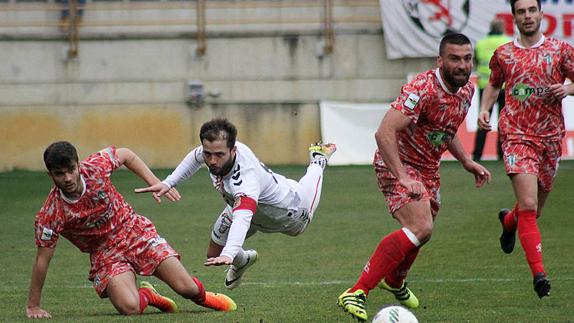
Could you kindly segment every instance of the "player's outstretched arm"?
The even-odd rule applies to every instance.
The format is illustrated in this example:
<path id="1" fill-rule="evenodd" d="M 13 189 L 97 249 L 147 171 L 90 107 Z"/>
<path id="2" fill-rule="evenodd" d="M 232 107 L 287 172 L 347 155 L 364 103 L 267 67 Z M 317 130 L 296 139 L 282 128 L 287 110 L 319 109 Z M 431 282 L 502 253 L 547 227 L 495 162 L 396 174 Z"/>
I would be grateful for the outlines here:
<path id="1" fill-rule="evenodd" d="M 140 157 L 128 148 L 117 148 L 116 153 L 120 164 L 125 166 L 134 173 L 144 180 L 148 185 L 153 186 L 157 184 L 161 184 L 161 182 L 143 161 Z M 166 197 L 172 201 L 178 201 L 181 197 L 178 191 L 174 188 L 169 188 L 160 195 L 158 190 L 158 192 L 153 192 L 152 195 L 156 202 L 161 203 L 161 196 L 165 194 Z"/>
<path id="2" fill-rule="evenodd" d="M 26 314 L 28 318 L 51 318 L 51 315 L 46 311 L 40 308 L 41 294 L 51 259 L 54 253 L 55 248 L 38 247 L 37 252 L 36 259 L 33 267 L 29 293 L 28 302 L 26 309 Z"/>
<path id="3" fill-rule="evenodd" d="M 455 136 L 448 145 L 448 149 L 451 154 L 462 164 L 463 168 L 474 175 L 475 179 L 475 185 L 477 188 L 481 187 L 486 183 L 490 183 L 491 179 L 491 173 L 483 166 L 475 162 L 466 155 L 463 148 L 458 135 Z"/>
<path id="4" fill-rule="evenodd" d="M 173 201 L 177 201 L 181 199 L 181 195 L 175 188 L 171 188 L 167 185 L 161 182 L 152 185 L 145 188 L 140 188 L 134 189 L 134 193 L 142 193 L 151 192 L 156 200 L 162 196 L 165 195 L 169 200 Z"/>

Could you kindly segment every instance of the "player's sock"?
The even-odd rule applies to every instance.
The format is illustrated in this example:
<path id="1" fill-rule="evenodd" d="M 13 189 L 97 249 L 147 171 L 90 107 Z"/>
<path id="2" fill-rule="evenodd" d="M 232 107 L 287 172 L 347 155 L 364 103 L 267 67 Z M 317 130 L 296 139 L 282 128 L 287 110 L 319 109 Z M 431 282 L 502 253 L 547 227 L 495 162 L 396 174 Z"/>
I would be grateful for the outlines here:
<path id="1" fill-rule="evenodd" d="M 206 297 L 206 293 L 205 289 L 203 285 L 199 279 L 195 277 L 192 277 L 192 278 L 198 289 L 198 293 L 195 297 L 191 299 L 195 303 L 200 305 L 204 303 Z"/>
<path id="2" fill-rule="evenodd" d="M 223 294 L 216 293 L 210 292 L 206 292 L 203 285 L 196 277 L 192 277 L 198 288 L 198 295 L 192 299 L 198 305 L 218 311 L 231 311 L 236 310 L 237 307 L 235 302 L 230 298 Z"/>
<path id="3" fill-rule="evenodd" d="M 515 207 L 509 212 L 504 216 L 504 218 L 502 222 L 505 230 L 509 232 L 513 232 L 516 231 L 517 225 L 517 212 L 518 208 L 516 204 Z"/>
<path id="4" fill-rule="evenodd" d="M 532 273 L 533 277 L 539 273 L 545 273 L 542 261 L 542 252 L 541 235 L 537 223 L 535 210 L 518 210 L 518 222 L 517 226 L 518 230 L 518 235 Z"/>
<path id="5" fill-rule="evenodd" d="M 232 265 L 236 267 L 236 268 L 240 268 L 244 266 L 247 262 L 248 260 L 248 256 L 246 252 L 242 249 L 239 249 L 239 250 L 234 259 L 233 260 Z"/>
<path id="6" fill-rule="evenodd" d="M 141 281 L 140 288 L 138 291 L 140 296 L 140 313 L 144 313 L 143 312 L 147 305 L 150 305 L 161 310 L 162 312 L 166 312 L 171 313 L 176 312 L 178 308 L 176 303 L 171 299 L 167 297 L 163 296 L 157 292 L 151 283 L 145 281 Z"/>
<path id="7" fill-rule="evenodd" d="M 147 297 L 145 292 L 141 291 L 143 290 L 141 289 L 138 290 L 139 294 L 139 298 L 140 302 L 139 304 L 140 308 L 140 314 L 144 312 L 145 309 L 148 305 L 149 301 Z"/>
<path id="8" fill-rule="evenodd" d="M 401 229 L 391 233 L 382 240 L 366 265 L 358 281 L 350 290 L 351 293 L 359 289 L 363 290 L 367 295 L 383 278 L 396 269 L 399 264 L 404 260 L 407 254 L 420 245 L 414 234 L 406 228 Z"/>
<path id="9" fill-rule="evenodd" d="M 416 247 L 418 248 L 413 249 L 406 255 L 404 260 L 400 263 L 398 267 L 389 274 L 384 279 L 388 286 L 395 288 L 401 288 L 403 285 L 405 279 L 420 250 L 420 247 Z"/>

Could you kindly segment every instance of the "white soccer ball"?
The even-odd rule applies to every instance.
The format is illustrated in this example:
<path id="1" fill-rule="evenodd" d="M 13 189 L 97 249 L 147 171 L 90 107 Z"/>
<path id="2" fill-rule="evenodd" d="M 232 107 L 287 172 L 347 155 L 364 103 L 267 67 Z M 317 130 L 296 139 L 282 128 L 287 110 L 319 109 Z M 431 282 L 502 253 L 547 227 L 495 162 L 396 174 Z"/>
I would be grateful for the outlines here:
<path id="1" fill-rule="evenodd" d="M 375 316 L 372 322 L 375 323 L 418 323 L 417 319 L 413 313 L 404 307 L 400 306 L 388 306 L 381 309 Z"/>

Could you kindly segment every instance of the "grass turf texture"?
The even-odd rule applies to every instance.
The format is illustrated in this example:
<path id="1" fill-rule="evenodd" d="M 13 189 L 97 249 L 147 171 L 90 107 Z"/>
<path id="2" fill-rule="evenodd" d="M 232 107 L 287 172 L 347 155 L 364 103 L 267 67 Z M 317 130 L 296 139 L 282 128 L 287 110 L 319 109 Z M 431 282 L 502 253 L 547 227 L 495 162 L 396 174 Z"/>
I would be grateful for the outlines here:
<path id="1" fill-rule="evenodd" d="M 181 310 L 175 314 L 162 314 L 150 307 L 143 316 L 125 317 L 118 315 L 109 301 L 99 299 L 86 279 L 90 260 L 64 239 L 60 241 L 44 287 L 42 306 L 51 313 L 55 321 L 86 322 L 106 321 L 169 322 L 352 322 L 351 318 L 335 306 L 337 296 L 356 281 L 363 266 L 382 237 L 399 226 L 389 215 L 382 195 L 377 188 L 372 168 L 367 166 L 352 167 L 327 167 L 321 202 L 312 224 L 303 235 L 294 238 L 279 234 L 255 234 L 244 246 L 258 250 L 261 259 L 248 272 L 242 286 L 232 291 L 226 291 L 223 286 L 225 267 L 203 267 L 203 263 L 213 222 L 223 207 L 223 202 L 211 185 L 205 169 L 178 187 L 184 198 L 178 203 L 164 202 L 158 206 L 149 195 L 135 195 L 133 189 L 142 186 L 142 181 L 129 171 L 118 171 L 112 176 L 116 186 L 137 211 L 151 219 L 161 233 L 182 256 L 182 262 L 190 272 L 201 279 L 208 290 L 226 293 L 238 303 L 238 311 L 229 313 L 212 312 L 183 299 L 155 278 L 148 278 L 162 294 L 174 298 Z M 414 312 L 421 322 L 572 322 L 574 310 L 574 250 L 571 246 L 572 228 L 572 190 L 574 186 L 574 161 L 563 161 L 543 216 L 539 222 L 543 236 L 545 264 L 552 280 L 552 295 L 540 301 L 534 292 L 528 267 L 518 241 L 513 255 L 503 254 L 498 245 L 500 227 L 496 215 L 500 207 L 512 207 L 513 194 L 501 162 L 485 162 L 494 175 L 493 183 L 480 190 L 474 188 L 472 176 L 464 171 L 458 163 L 442 163 L 442 206 L 431 241 L 422 250 L 409 275 L 410 287 L 420 299 L 421 307 Z M 0 216 L 2 220 L 0 282 L 0 321 L 13 322 L 26 321 L 25 311 L 31 268 L 35 254 L 33 235 L 34 215 L 43 203 L 51 184 L 44 172 L 0 172 Z M 389 292 L 374 290 L 369 296 L 367 307 L 370 319 L 384 305 L 397 303 Z M 304 167 L 273 167 L 276 172 L 298 179 L 304 172 Z M 168 172 L 159 170 L 157 174 L 162 179 Z"/>

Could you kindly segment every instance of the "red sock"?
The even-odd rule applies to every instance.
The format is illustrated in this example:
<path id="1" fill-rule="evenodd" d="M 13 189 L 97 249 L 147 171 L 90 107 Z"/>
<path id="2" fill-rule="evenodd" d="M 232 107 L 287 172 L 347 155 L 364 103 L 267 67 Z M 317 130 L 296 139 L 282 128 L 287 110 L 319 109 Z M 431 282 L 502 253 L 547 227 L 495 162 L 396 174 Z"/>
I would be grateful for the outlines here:
<path id="1" fill-rule="evenodd" d="M 196 277 L 192 277 L 193 281 L 194 281 L 198 288 L 198 295 L 194 298 L 191 300 L 198 304 L 203 304 L 205 301 L 206 294 L 205 289 L 203 285 Z"/>
<path id="2" fill-rule="evenodd" d="M 536 219 L 536 210 L 518 210 L 518 235 L 520 240 L 533 276 L 539 273 L 545 273 L 542 261 L 542 251 L 541 236 Z"/>
<path id="3" fill-rule="evenodd" d="M 517 212 L 518 208 L 516 205 L 510 212 L 506 214 L 503 220 L 503 225 L 505 230 L 511 232 L 512 232 L 516 231 L 517 225 Z"/>
<path id="4" fill-rule="evenodd" d="M 420 250 L 418 246 L 417 248 L 411 250 L 405 257 L 405 259 L 401 262 L 397 268 L 384 278 L 386 283 L 393 288 L 401 288 L 408 273 Z"/>
<path id="5" fill-rule="evenodd" d="M 393 232 L 388 235 L 382 240 L 366 265 L 360 277 L 355 286 L 351 288 L 351 292 L 361 289 L 367 294 L 380 282 L 382 278 L 388 275 L 397 268 L 399 264 L 405 260 L 405 256 L 410 253 L 413 249 L 417 248 L 409 239 L 402 229 Z"/>
<path id="6" fill-rule="evenodd" d="M 149 302 L 149 298 L 147 296 L 147 290 L 142 288 L 141 288 L 138 290 L 139 294 L 140 303 L 139 301 L 140 309 L 140 314 L 144 312 L 145 308 L 147 307 Z"/>

